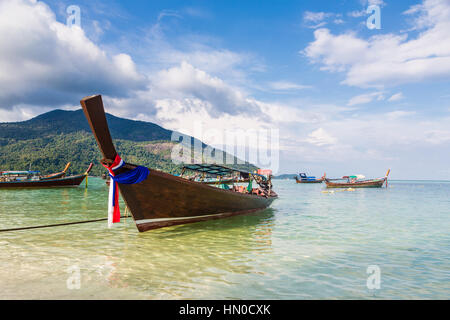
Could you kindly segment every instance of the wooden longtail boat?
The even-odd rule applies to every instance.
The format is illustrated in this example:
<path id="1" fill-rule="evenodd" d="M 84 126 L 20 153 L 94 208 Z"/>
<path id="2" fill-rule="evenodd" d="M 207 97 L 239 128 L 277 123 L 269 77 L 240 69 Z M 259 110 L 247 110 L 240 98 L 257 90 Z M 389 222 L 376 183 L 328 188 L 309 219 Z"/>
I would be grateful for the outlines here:
<path id="1" fill-rule="evenodd" d="M 341 179 L 329 179 L 325 178 L 325 181 L 327 188 L 381 188 L 386 181 L 386 188 L 387 186 L 387 182 L 388 176 L 390 172 L 390 168 L 384 177 L 375 179 L 363 180 L 358 180 L 353 178 L 349 176 L 344 177 Z M 346 178 L 346 182 L 332 182 L 337 180 L 341 180 Z"/>
<path id="2" fill-rule="evenodd" d="M 41 179 L 38 177 L 23 180 L 9 181 L 0 181 L 0 188 L 42 188 L 65 187 L 75 187 L 79 186 L 91 170 L 93 165 L 92 162 L 84 174 L 77 175 L 66 177 L 59 177 L 51 179 L 45 178 L 46 179 Z"/>
<path id="3" fill-rule="evenodd" d="M 322 178 L 318 179 L 317 179 L 314 177 L 309 177 L 304 173 L 300 173 L 300 179 L 296 176 L 294 177 L 296 181 L 296 183 L 322 183 L 325 179 L 325 173 L 324 176 Z"/>
<path id="4" fill-rule="evenodd" d="M 47 175 L 40 175 L 40 171 L 0 171 L 0 182 L 18 181 L 29 180 L 46 180 L 59 178 L 64 177 L 67 171 L 71 164 L 69 161 L 63 171 Z"/>
<path id="5" fill-rule="evenodd" d="M 118 184 L 120 192 L 135 221 L 137 227 L 140 232 L 158 228 L 222 218 L 259 211 L 268 207 L 277 197 L 276 193 L 269 189 L 269 195 L 259 195 L 222 189 L 198 182 L 192 181 L 156 170 L 149 169 L 150 173 L 146 179 L 136 184 Z M 96 95 L 83 98 L 80 102 L 104 158 L 101 163 L 112 164 L 117 154 L 109 130 L 101 96 Z M 115 176 L 136 168 L 136 165 L 125 163 L 124 166 L 114 171 Z"/>

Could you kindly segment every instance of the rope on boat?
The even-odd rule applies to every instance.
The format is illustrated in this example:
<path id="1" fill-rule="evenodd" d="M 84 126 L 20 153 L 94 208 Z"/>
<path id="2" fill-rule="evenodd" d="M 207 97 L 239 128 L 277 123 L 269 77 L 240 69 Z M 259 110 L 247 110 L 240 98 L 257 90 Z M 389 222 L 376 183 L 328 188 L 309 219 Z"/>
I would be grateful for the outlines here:
<path id="1" fill-rule="evenodd" d="M 18 228 L 0 229 L 0 232 L 4 232 L 19 231 L 24 230 L 37 229 L 53 227 L 63 226 L 79 224 L 90 223 L 94 222 L 105 221 L 109 219 L 107 218 L 102 218 L 100 219 L 89 220 L 81 221 L 71 222 L 56 224 L 45 225 L 35 226 L 22 227 Z M 125 219 L 125 216 L 120 217 Z"/>

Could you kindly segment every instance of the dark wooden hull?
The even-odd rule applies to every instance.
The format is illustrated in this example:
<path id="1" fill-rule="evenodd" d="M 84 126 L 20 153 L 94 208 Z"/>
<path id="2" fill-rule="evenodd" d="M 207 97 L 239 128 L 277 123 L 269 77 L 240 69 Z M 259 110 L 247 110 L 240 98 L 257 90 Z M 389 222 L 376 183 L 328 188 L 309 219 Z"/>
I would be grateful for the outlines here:
<path id="1" fill-rule="evenodd" d="M 61 178 L 45 180 L 41 180 L 31 181 L 32 180 L 22 181 L 0 182 L 0 189 L 9 188 L 41 188 L 64 187 L 74 187 L 79 186 L 84 179 L 85 179 L 86 175 L 77 175 L 73 176 Z"/>
<path id="2" fill-rule="evenodd" d="M 267 208 L 276 197 L 265 198 L 260 196 L 239 193 L 214 187 L 198 182 L 193 182 L 151 169 L 150 174 L 146 180 L 138 184 L 131 185 L 119 184 L 119 188 L 123 197 L 135 220 L 138 230 L 142 232 L 152 229 L 176 225 L 215 219 L 258 211 Z"/>
<path id="3" fill-rule="evenodd" d="M 324 180 L 327 186 L 327 188 L 381 188 L 386 180 L 386 178 L 381 178 L 383 179 L 377 179 L 366 181 L 350 183 L 345 182 L 339 183 L 341 182 L 332 182 L 328 180 Z"/>
<path id="4" fill-rule="evenodd" d="M 200 182 L 194 182 L 159 171 L 150 169 L 150 173 L 147 179 L 137 184 L 119 184 L 120 192 L 135 221 L 137 227 L 140 232 L 158 228 L 228 217 L 241 214 L 246 214 L 267 208 L 278 196 L 274 193 L 269 197 L 240 193 L 229 190 L 220 189 Z M 117 154 L 110 135 L 105 115 L 101 96 L 93 96 L 82 99 L 81 104 L 102 153 L 106 159 L 114 159 Z M 134 166 L 127 164 L 129 168 Z"/>

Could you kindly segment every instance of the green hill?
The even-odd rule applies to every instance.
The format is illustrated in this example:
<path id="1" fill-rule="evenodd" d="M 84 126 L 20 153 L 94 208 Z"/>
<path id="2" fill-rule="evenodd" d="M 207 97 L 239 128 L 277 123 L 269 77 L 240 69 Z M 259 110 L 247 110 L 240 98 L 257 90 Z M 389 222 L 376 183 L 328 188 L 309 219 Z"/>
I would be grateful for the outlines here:
<path id="1" fill-rule="evenodd" d="M 38 116 L 27 121 L 10 123 L 0 123 L 0 170 L 23 170 L 31 168 L 46 173 L 61 171 L 67 162 L 72 162 L 69 173 L 83 173 L 91 161 L 95 164 L 92 174 L 99 175 L 106 171 L 98 162 L 102 157 L 88 124 L 81 109 L 76 111 L 55 110 Z M 171 173 L 176 173 L 180 172 L 180 166 L 173 163 L 170 158 L 172 148 L 176 142 L 171 141 L 172 131 L 163 128 L 153 123 L 119 118 L 107 113 L 107 118 L 112 136 L 118 152 L 127 162 L 139 164 Z M 247 164 L 232 166 L 247 170 L 256 170 L 255 166 Z"/>

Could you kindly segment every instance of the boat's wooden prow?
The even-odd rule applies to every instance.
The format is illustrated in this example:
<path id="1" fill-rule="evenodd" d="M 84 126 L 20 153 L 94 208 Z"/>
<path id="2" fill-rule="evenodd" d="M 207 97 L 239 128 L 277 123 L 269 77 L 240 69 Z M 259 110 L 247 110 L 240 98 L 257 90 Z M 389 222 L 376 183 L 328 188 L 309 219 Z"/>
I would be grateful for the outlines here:
<path id="1" fill-rule="evenodd" d="M 89 174 L 94 164 L 92 163 L 91 162 L 88 168 L 85 172 L 84 174 L 87 175 Z"/>
<path id="2" fill-rule="evenodd" d="M 65 174 L 71 165 L 71 162 L 68 162 L 66 165 L 66 166 L 63 171 Z"/>
<path id="3" fill-rule="evenodd" d="M 85 115 L 93 132 L 104 158 L 109 159 L 114 159 L 117 154 L 116 150 L 112 142 L 111 136 L 107 122 L 101 95 L 93 95 L 84 98 L 80 101 Z"/>

